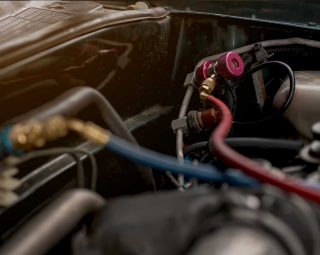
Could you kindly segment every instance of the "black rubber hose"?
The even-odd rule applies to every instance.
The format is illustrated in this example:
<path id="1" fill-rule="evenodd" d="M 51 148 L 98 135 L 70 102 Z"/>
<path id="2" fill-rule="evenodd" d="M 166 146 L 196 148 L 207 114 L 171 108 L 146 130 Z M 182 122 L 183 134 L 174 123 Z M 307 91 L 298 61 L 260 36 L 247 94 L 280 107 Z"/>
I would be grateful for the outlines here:
<path id="1" fill-rule="evenodd" d="M 226 143 L 230 146 L 234 148 L 250 148 L 254 149 L 271 150 L 281 150 L 290 151 L 298 153 L 303 146 L 303 142 L 298 140 L 275 139 L 265 138 L 258 138 L 244 137 L 240 137 L 238 138 L 228 138 L 226 139 Z"/>
<path id="2" fill-rule="evenodd" d="M 237 149 L 248 149 L 265 150 L 284 151 L 291 152 L 290 154 L 298 153 L 303 147 L 303 142 L 298 140 L 277 139 L 265 138 L 241 137 L 229 137 L 231 138 L 226 138 L 225 142 L 231 147 Z M 189 146 L 184 150 L 184 154 L 187 154 L 194 150 L 209 148 L 207 140 L 193 144 Z M 209 149 L 212 150 L 212 148 Z"/>
<path id="3" fill-rule="evenodd" d="M 208 145 L 208 141 L 201 141 L 203 142 L 198 142 L 190 145 L 185 148 L 184 151 L 184 155 L 188 154 L 192 151 L 201 149 L 205 149 L 205 148 L 209 149 Z"/>
<path id="4" fill-rule="evenodd" d="M 136 140 L 133 136 L 127 129 L 122 120 L 111 104 L 109 102 L 100 92 L 90 87 L 84 87 L 77 87 L 70 89 L 51 101 L 29 112 L 11 119 L 8 123 L 16 123 L 31 120 L 44 120 L 51 116 L 57 115 L 68 116 L 74 116 L 93 103 L 98 109 L 104 122 L 111 131 L 118 136 L 132 143 L 137 144 Z M 155 181 L 151 169 L 143 167 L 137 166 L 137 168 L 141 176 L 148 186 L 152 186 L 155 190 Z"/>
<path id="5" fill-rule="evenodd" d="M 266 117 L 260 120 L 254 121 L 247 121 L 243 122 L 233 121 L 233 124 L 240 124 L 247 125 L 258 124 L 263 122 L 268 121 L 278 116 L 283 114 L 287 109 L 292 101 L 295 93 L 296 85 L 295 76 L 292 69 L 291 70 L 290 66 L 283 62 L 279 61 L 270 61 L 259 64 L 258 66 L 257 66 L 251 69 L 245 73 L 238 79 L 237 83 L 240 83 L 243 79 L 243 78 L 253 74 L 254 73 L 266 67 L 271 66 L 277 66 L 286 70 L 290 82 L 289 91 L 288 95 L 285 101 L 280 107 L 280 108 L 273 113 Z"/>

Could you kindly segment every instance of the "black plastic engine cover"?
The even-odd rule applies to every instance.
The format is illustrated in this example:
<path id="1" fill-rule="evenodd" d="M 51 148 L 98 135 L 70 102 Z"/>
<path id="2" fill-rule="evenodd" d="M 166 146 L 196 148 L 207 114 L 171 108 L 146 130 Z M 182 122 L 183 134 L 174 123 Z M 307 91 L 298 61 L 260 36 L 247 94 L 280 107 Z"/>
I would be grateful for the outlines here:
<path id="1" fill-rule="evenodd" d="M 156 194 L 148 194 L 127 198 L 122 198 L 111 201 L 96 220 L 89 232 L 79 234 L 74 243 L 75 254 L 80 255 L 96 254 L 131 255 L 151 255 L 206 254 L 235 254 L 230 252 L 232 248 L 229 244 L 238 243 L 240 247 L 236 254 L 261 255 L 312 254 L 305 251 L 303 242 L 298 234 L 280 217 L 273 215 L 265 208 L 250 208 L 248 201 L 253 198 L 231 190 L 223 191 L 216 191 L 205 187 L 186 192 L 164 192 Z M 210 237 L 210 243 L 224 243 L 209 253 L 208 249 L 201 247 L 204 240 Z M 249 236 L 251 239 L 244 242 L 240 239 Z M 227 233 L 245 233 L 237 235 L 227 234 Z M 295 221 L 303 221 L 303 219 L 296 218 Z"/>

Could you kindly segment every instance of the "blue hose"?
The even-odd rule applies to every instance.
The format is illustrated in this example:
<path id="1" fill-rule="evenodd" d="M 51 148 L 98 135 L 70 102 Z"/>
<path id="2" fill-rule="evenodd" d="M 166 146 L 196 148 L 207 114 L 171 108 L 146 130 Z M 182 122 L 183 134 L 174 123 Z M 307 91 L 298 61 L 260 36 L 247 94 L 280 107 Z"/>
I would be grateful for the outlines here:
<path id="1" fill-rule="evenodd" d="M 243 175 L 235 174 L 235 172 L 228 170 L 224 172 L 220 171 L 213 166 L 209 165 L 201 164 L 196 165 L 189 161 L 186 161 L 182 164 L 178 162 L 175 158 L 150 150 L 128 142 L 114 135 L 110 135 L 110 139 L 106 145 L 106 149 L 113 153 L 123 157 L 138 164 L 149 167 L 162 171 L 169 171 L 177 175 L 181 174 L 188 177 L 196 178 L 203 181 L 217 183 L 228 183 L 235 186 L 257 186 L 259 183 L 254 180 Z M 16 151 L 13 147 L 10 140 L 9 133 L 11 127 L 5 127 L 0 132 L 0 152 L 2 156 L 7 155 L 21 155 L 22 151 Z"/>
<path id="2" fill-rule="evenodd" d="M 138 146 L 130 143 L 118 137 L 111 135 L 110 139 L 106 145 L 106 149 L 115 154 L 123 157 L 138 164 L 156 169 L 162 171 L 169 171 L 177 175 L 181 174 L 190 177 L 196 178 L 203 181 L 209 182 L 220 183 L 227 182 L 233 185 L 240 186 L 257 186 L 258 182 L 244 176 L 237 175 L 224 173 L 220 171 L 213 166 L 210 165 L 200 164 L 195 165 L 191 162 L 186 161 L 181 165 L 175 158 L 144 148 Z"/>

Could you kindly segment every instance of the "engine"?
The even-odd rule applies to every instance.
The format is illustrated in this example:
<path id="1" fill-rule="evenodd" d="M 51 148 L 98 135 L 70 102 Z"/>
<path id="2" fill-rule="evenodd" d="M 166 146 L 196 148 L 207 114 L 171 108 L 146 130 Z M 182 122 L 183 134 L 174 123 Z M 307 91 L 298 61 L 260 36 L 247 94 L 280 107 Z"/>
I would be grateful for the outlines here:
<path id="1" fill-rule="evenodd" d="M 242 255 L 320 255 L 320 208 L 320 73 L 319 69 L 320 35 L 316 28 L 262 20 L 212 14 L 208 12 L 181 11 L 154 3 L 122 1 L 59 2 L 31 3 L 0 20 L 0 102 L 2 110 L 0 116 L 0 221 L 1 255 L 73 254 L 78 255 L 183 255 L 233 254 Z"/>

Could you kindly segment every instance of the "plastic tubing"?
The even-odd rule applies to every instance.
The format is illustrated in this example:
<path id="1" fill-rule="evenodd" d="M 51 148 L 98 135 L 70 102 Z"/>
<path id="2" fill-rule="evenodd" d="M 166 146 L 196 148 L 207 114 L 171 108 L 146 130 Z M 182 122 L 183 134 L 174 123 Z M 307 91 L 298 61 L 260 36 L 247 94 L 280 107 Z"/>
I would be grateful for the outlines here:
<path id="1" fill-rule="evenodd" d="M 320 202 L 320 193 L 314 189 L 310 188 L 306 188 L 303 184 L 298 184 L 298 182 L 287 176 L 281 178 L 272 176 L 261 166 L 257 163 L 235 151 L 225 143 L 224 139 L 227 136 L 232 125 L 232 115 L 227 106 L 223 102 L 216 98 L 212 96 L 207 96 L 207 103 L 213 106 L 216 110 L 220 111 L 222 119 L 220 123 L 212 133 L 209 142 L 214 154 L 228 166 L 234 168 L 239 169 L 246 174 L 257 179 L 258 180 L 265 183 L 268 183 L 286 191 L 291 192 L 318 203 Z"/>

